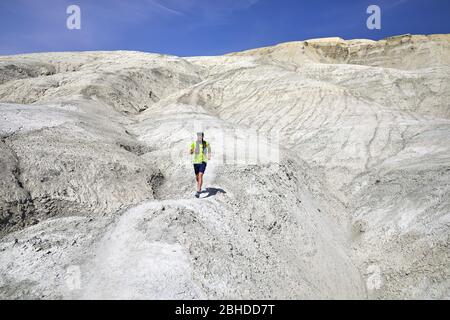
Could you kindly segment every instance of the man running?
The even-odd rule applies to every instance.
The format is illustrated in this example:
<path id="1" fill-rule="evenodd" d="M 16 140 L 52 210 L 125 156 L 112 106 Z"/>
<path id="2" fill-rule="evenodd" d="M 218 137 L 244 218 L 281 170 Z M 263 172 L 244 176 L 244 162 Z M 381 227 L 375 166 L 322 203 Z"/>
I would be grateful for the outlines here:
<path id="1" fill-rule="evenodd" d="M 193 160 L 194 167 L 194 171 L 196 176 L 197 186 L 197 191 L 195 195 L 196 198 L 199 198 L 202 189 L 203 179 L 203 175 L 206 169 L 207 161 L 211 159 L 211 148 L 209 143 L 204 140 L 204 133 L 200 131 L 197 135 L 197 140 L 191 144 L 190 153 L 194 155 Z"/>

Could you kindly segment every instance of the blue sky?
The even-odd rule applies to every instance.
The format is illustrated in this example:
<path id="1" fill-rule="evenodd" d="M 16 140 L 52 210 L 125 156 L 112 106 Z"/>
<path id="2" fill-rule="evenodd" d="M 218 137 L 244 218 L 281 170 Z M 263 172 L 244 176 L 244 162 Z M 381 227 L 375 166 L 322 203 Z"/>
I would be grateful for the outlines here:
<path id="1" fill-rule="evenodd" d="M 388 36 L 408 33 L 417 34 L 450 33 L 450 0 L 444 0 L 298 0 L 77 0 L 0 0 L 0 54 L 7 54 L 54 51 L 107 50 L 132 50 L 188 56 L 195 55 L 215 55 L 290 41 L 322 37 L 339 36 L 345 39 L 358 38 L 380 39 Z M 382 30 L 369 30 L 366 26 L 367 15 L 366 10 L 370 4 L 380 5 L 382 12 Z M 70 30 L 66 28 L 67 8 L 71 3 L 81 7 L 81 30 Z"/>

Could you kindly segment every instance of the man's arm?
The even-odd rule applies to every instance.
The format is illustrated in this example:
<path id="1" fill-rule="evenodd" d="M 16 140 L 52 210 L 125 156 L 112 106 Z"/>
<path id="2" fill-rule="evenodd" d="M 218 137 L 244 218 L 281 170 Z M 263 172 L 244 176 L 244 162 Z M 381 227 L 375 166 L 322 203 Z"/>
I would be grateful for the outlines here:
<path id="1" fill-rule="evenodd" d="M 195 146 L 196 145 L 192 144 L 190 150 L 190 154 L 193 154 L 194 152 Z"/>

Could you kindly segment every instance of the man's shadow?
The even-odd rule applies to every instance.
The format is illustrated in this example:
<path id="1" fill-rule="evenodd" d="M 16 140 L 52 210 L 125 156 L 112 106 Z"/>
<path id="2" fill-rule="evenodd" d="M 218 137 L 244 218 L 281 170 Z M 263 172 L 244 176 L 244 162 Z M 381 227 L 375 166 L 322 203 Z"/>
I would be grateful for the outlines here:
<path id="1" fill-rule="evenodd" d="M 222 193 L 224 194 L 227 192 L 220 188 L 211 188 L 209 187 L 207 188 L 200 193 L 207 193 L 207 196 L 201 198 L 207 198 L 213 196 L 214 196 L 218 193 Z"/>

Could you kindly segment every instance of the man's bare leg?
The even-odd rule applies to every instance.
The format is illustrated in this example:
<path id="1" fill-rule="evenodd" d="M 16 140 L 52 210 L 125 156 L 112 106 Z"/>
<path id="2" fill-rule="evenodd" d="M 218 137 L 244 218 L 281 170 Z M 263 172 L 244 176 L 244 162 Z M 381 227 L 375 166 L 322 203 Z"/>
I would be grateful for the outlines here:
<path id="1" fill-rule="evenodd" d="M 200 193 L 202 188 L 203 180 L 203 173 L 199 173 L 197 176 L 197 192 L 199 192 Z"/>

